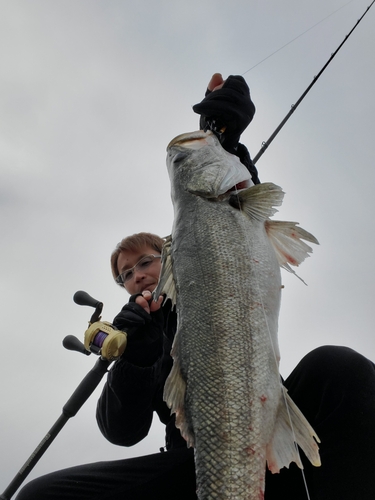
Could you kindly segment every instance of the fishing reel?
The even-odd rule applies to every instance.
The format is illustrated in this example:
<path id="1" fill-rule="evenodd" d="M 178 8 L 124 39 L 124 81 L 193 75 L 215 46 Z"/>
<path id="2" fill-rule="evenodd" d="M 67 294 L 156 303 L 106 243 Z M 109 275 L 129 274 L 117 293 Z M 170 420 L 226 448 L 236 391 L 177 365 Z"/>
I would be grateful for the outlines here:
<path id="1" fill-rule="evenodd" d="M 93 353 L 109 361 L 113 361 L 119 358 L 125 350 L 127 343 L 127 337 L 126 333 L 117 329 L 110 322 L 101 321 L 101 314 L 103 307 L 103 303 L 95 299 L 83 291 L 77 291 L 73 297 L 74 302 L 79 305 L 87 305 L 95 308 L 95 311 L 91 317 L 88 328 L 84 334 L 84 346 L 79 341 L 79 345 L 74 341 L 75 337 L 69 336 L 64 339 L 64 346 L 69 349 L 74 350 L 78 350 L 88 355 Z"/>
<path id="2" fill-rule="evenodd" d="M 115 360 L 120 357 L 126 348 L 127 340 L 126 333 L 116 329 L 114 326 L 107 322 L 98 321 L 90 324 L 84 335 L 84 345 L 87 351 L 89 351 L 110 361 Z"/>

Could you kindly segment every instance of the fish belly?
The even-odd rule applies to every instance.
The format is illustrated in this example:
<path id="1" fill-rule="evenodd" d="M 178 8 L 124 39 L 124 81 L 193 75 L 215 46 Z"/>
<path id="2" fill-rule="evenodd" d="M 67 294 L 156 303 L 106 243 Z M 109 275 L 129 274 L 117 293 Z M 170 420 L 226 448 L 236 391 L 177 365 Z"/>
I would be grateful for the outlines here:
<path id="1" fill-rule="evenodd" d="M 194 439 L 198 499 L 263 499 L 265 468 L 265 449 L 272 433 L 281 391 L 278 369 L 277 324 L 281 287 L 279 266 L 264 229 L 264 224 L 251 221 L 241 212 L 228 205 L 199 201 L 191 212 L 195 216 L 180 222 L 172 240 L 172 254 L 178 294 L 177 310 L 179 322 L 172 356 L 178 360 L 182 377 L 186 384 L 185 404 L 186 434 Z"/>

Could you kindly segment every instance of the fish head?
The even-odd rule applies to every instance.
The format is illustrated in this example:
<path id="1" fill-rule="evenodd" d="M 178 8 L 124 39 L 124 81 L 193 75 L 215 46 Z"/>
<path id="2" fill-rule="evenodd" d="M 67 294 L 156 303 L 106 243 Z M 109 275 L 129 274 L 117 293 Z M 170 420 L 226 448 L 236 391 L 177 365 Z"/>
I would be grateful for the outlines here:
<path id="1" fill-rule="evenodd" d="M 213 199 L 235 190 L 245 189 L 253 185 L 250 173 L 240 161 L 238 157 L 229 153 L 223 149 L 218 139 L 211 131 L 205 132 L 201 130 L 194 132 L 182 134 L 173 139 L 167 147 L 167 165 L 172 188 L 172 195 L 181 189 L 202 197 Z"/>

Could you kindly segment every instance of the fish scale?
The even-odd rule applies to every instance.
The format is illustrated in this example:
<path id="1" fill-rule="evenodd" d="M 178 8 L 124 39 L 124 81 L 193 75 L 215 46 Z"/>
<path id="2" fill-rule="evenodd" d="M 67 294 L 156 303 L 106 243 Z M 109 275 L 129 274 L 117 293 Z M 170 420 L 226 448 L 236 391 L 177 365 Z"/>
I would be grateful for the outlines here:
<path id="1" fill-rule="evenodd" d="M 262 405 L 252 400 L 256 391 L 251 381 L 255 373 L 258 380 L 269 379 L 267 357 L 272 356 L 271 364 L 276 365 L 272 352 L 267 356 L 262 344 L 269 344 L 268 330 L 264 324 L 264 316 L 259 300 L 255 274 L 243 252 L 244 230 L 250 229 L 242 219 L 246 216 L 227 204 L 218 206 L 197 198 L 195 210 L 197 215 L 202 211 L 205 221 L 196 229 L 187 232 L 189 237 L 176 240 L 181 255 L 185 255 L 184 246 L 190 246 L 193 238 L 193 246 L 202 251 L 194 252 L 192 264 L 187 264 L 185 259 L 180 271 L 175 273 L 182 303 L 187 303 L 187 311 L 182 305 L 181 312 L 184 322 L 180 325 L 173 355 L 180 359 L 185 358 L 183 353 L 194 348 L 194 367 L 180 363 L 188 381 L 186 402 L 193 429 L 203 427 L 195 436 L 196 460 L 198 474 L 199 494 L 203 498 L 215 498 L 214 493 L 220 498 L 248 498 L 255 498 L 251 473 L 257 461 L 264 467 L 264 456 L 249 456 L 248 448 L 255 449 L 260 433 L 258 422 L 262 421 Z M 192 267 L 210 270 L 205 280 L 195 280 L 195 290 L 190 284 Z M 223 251 L 222 234 L 231 234 L 232 244 Z M 243 275 L 248 275 L 252 286 L 247 288 L 238 285 L 244 280 Z M 275 256 L 270 264 L 279 274 L 278 264 Z M 257 263 L 261 274 L 265 265 L 263 260 Z M 262 329 L 262 342 L 254 329 Z M 199 477 L 199 470 L 204 471 L 204 482 Z M 259 491 L 258 480 L 254 487 Z M 207 247 L 211 249 L 210 253 L 205 252 Z M 218 358 L 226 362 L 217 363 Z M 280 290 L 280 282 L 275 286 Z M 257 338 L 252 343 L 251 336 Z M 216 231 L 209 231 L 214 226 Z"/>
<path id="2" fill-rule="evenodd" d="M 194 446 L 198 499 L 203 500 L 216 499 L 257 500 L 263 498 L 266 457 L 269 453 L 275 469 L 297 459 L 291 451 L 273 450 L 272 439 L 280 431 L 282 440 L 293 440 L 287 432 L 277 430 L 278 414 L 283 401 L 283 391 L 278 370 L 277 323 L 281 290 L 280 261 L 267 233 L 266 221 L 274 212 L 273 205 L 281 204 L 282 190 L 272 184 L 253 186 L 239 193 L 236 204 L 227 192 L 233 186 L 246 181 L 249 174 L 237 158 L 224 152 L 214 135 L 197 132 L 173 140 L 169 148 L 168 164 L 175 216 L 171 237 L 163 250 L 161 278 L 155 294 L 164 293 L 174 301 L 177 309 L 178 325 L 172 350 L 173 368 L 167 380 L 164 393 L 166 402 L 176 414 L 176 423 L 189 446 Z M 309 434 L 306 439 L 312 449 L 310 454 L 317 463 L 313 429 L 301 417 L 301 435 Z M 293 237 L 298 233 L 293 225 Z"/>

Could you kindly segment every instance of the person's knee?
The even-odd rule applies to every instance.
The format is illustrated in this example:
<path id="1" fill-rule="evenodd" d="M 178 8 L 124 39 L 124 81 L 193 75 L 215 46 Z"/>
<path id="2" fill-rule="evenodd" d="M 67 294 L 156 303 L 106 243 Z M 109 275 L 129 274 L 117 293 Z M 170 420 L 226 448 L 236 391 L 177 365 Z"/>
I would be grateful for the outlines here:
<path id="1" fill-rule="evenodd" d="M 373 363 L 361 354 L 350 348 L 343 346 L 335 346 L 327 345 L 315 349 L 305 356 L 301 362 L 303 366 L 304 370 L 310 371 L 315 374 L 315 377 L 329 379 L 334 379 L 342 381 L 349 380 L 351 381 L 371 378 L 375 377 L 375 368 Z"/>
<path id="2" fill-rule="evenodd" d="M 339 398 L 341 394 L 356 393 L 360 390 L 375 391 L 375 371 L 373 363 L 363 356 L 350 348 L 339 346 L 332 346 L 328 345 L 317 348 L 310 352 L 304 357 L 285 381 L 285 385 L 289 391 L 292 398 L 297 404 L 309 408 L 312 412 L 312 408 L 320 405 L 323 395 L 331 394 L 334 398 Z"/>
<path id="3" fill-rule="evenodd" d="M 40 498 L 41 498 L 40 493 L 40 491 L 37 485 L 38 481 L 37 479 L 26 484 L 19 492 L 15 500 L 36 500 Z"/>

